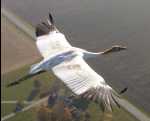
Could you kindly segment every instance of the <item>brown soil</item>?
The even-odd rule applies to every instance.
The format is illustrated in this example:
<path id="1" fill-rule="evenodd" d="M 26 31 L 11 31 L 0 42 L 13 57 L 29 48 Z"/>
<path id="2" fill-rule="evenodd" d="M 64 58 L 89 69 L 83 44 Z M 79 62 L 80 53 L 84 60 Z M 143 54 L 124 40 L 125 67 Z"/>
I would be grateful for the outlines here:
<path id="1" fill-rule="evenodd" d="M 1 73 L 3 74 L 25 65 L 28 64 L 32 63 L 40 59 L 41 57 L 36 47 L 34 40 L 33 40 L 21 30 L 18 28 L 5 17 L 1 15 L 1 45 Z"/>

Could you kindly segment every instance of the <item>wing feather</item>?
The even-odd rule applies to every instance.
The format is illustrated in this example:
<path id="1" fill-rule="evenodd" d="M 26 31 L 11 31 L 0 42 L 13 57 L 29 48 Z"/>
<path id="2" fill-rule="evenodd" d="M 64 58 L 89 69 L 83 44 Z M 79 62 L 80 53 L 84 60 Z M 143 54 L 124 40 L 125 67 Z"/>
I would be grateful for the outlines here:
<path id="1" fill-rule="evenodd" d="M 112 104 L 114 104 L 118 106 L 119 108 L 119 106 L 115 98 L 114 90 L 106 83 L 104 79 L 93 70 L 81 57 L 78 56 L 67 62 L 64 62 L 56 66 L 52 69 L 55 75 L 65 83 L 76 95 L 79 95 L 85 98 L 97 101 L 103 105 L 103 107 L 108 108 L 110 111 L 112 108 Z"/>
<path id="2" fill-rule="evenodd" d="M 116 104 L 119 108 L 119 105 L 116 100 L 114 90 L 107 84 L 106 83 L 104 79 L 99 75 L 84 61 L 82 57 L 78 56 L 76 56 L 71 60 L 62 62 L 54 67 L 52 69 L 55 75 L 60 79 L 77 95 L 79 95 L 85 98 L 97 101 L 105 108 L 112 109 L 112 105 L 110 104 Z M 54 24 L 54 19 L 53 19 L 51 14 L 49 14 L 49 18 L 48 23 L 44 23 L 40 24 L 36 27 L 36 33 L 37 39 L 36 43 L 39 50 L 42 56 L 45 58 L 49 56 L 72 48 L 72 47 L 68 42 L 64 35 L 58 31 Z"/>

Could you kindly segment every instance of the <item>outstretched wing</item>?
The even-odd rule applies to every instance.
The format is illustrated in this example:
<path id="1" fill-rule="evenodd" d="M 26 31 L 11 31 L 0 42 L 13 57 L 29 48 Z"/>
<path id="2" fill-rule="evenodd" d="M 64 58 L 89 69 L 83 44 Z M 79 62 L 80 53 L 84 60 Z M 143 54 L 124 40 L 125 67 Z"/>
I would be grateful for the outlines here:
<path id="1" fill-rule="evenodd" d="M 51 14 L 49 14 L 49 20 L 48 18 L 47 22 L 44 22 L 38 25 L 37 24 L 36 31 L 36 35 L 37 39 L 36 43 L 39 50 L 42 56 L 45 58 L 50 55 L 66 49 L 72 47 L 68 42 L 65 36 L 63 35 L 65 34 L 60 33 L 54 24 L 54 21 Z"/>
<path id="2" fill-rule="evenodd" d="M 104 108 L 112 109 L 112 104 L 115 104 L 119 106 L 116 100 L 115 99 L 115 93 L 111 87 L 107 84 L 106 84 L 105 80 L 92 69 L 81 57 L 78 56 L 69 61 L 64 62 L 56 66 L 52 69 L 55 75 L 60 79 L 76 94 L 92 100 L 100 102 Z"/>

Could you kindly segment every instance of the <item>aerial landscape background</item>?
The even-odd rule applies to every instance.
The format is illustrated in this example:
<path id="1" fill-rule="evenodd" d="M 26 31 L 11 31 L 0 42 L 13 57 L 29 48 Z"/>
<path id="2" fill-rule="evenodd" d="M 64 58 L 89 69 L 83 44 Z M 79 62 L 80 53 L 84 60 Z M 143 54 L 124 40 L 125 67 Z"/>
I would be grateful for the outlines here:
<path id="1" fill-rule="evenodd" d="M 127 99 L 136 106 L 150 116 L 150 94 L 149 96 L 150 88 L 150 58 L 149 54 L 150 50 L 150 6 L 150 1 L 146 0 L 141 1 L 139 0 L 92 0 L 94 1 L 86 0 L 81 1 L 79 0 L 74 1 L 68 0 L 42 0 L 44 1 L 36 0 L 10 0 L 2 0 L 2 7 L 7 8 L 12 11 L 21 18 L 34 26 L 43 20 L 45 20 L 47 16 L 49 11 L 51 11 L 56 21 L 58 27 L 66 36 L 69 42 L 74 46 L 80 47 L 88 50 L 95 51 L 99 51 L 104 49 L 110 47 L 115 44 L 121 44 L 127 46 L 127 51 L 122 52 L 113 54 L 112 55 L 98 58 L 99 59 L 89 60 L 88 62 L 96 71 L 104 77 L 108 84 L 112 85 L 116 90 L 120 90 L 125 87 L 128 86 L 128 91 L 124 94 Z M 21 37 L 16 40 L 15 33 L 13 34 L 11 29 L 6 27 L 3 24 L 1 29 L 2 35 L 2 61 L 1 65 L 4 72 L 7 70 L 4 68 L 13 68 L 20 64 L 32 63 L 41 57 L 36 49 L 34 42 L 30 45 L 30 37 Z M 5 36 L 4 31 L 11 32 L 9 36 Z M 7 26 L 13 26 L 8 23 Z"/>

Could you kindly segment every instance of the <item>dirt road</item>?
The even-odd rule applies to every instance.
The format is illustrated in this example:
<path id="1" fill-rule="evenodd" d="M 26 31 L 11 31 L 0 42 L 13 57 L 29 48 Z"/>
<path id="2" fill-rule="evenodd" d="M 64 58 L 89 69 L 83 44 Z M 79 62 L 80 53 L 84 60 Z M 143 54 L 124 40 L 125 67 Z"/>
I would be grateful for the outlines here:
<path id="1" fill-rule="evenodd" d="M 18 19 L 15 20 L 18 25 L 23 25 L 23 29 L 20 29 L 20 26 L 18 26 L 15 24 L 14 23 L 14 19 L 11 21 L 7 18 L 11 17 L 7 12 L 3 12 L 6 11 L 2 9 L 1 22 L 1 36 L 2 34 L 1 42 L 2 46 L 1 47 L 1 56 L 2 60 L 1 64 L 2 68 L 2 74 L 3 74 L 16 69 L 17 68 L 24 66 L 24 65 L 32 63 L 39 59 L 40 59 L 40 55 L 36 47 L 35 43 L 30 35 L 27 35 L 30 33 L 31 35 L 30 29 L 29 33 L 25 33 L 25 32 L 21 30 L 28 30 L 31 27 L 28 27 L 23 24 L 20 24 L 22 23 L 18 21 L 20 20 Z M 26 29 L 27 27 L 28 29 Z M 33 30 L 32 32 L 34 32 Z M 32 34 L 33 36 L 33 33 Z"/>

